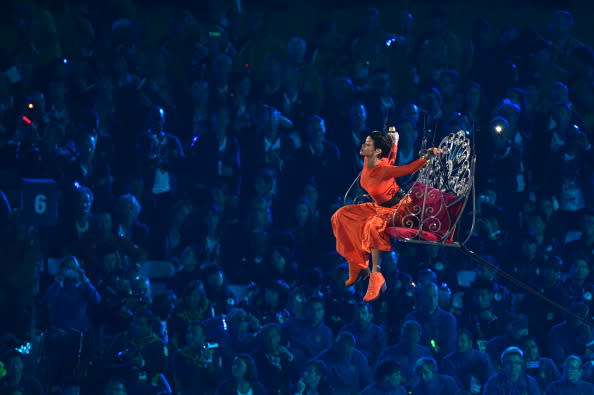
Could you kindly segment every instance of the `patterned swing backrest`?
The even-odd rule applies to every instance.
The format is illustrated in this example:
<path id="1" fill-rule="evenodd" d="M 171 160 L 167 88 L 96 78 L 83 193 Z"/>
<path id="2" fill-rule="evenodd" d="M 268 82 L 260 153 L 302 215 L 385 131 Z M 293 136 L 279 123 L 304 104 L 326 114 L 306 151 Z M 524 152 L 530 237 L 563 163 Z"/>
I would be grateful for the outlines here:
<path id="1" fill-rule="evenodd" d="M 464 131 L 458 131 L 443 138 L 439 145 L 443 153 L 438 155 L 419 171 L 417 178 L 398 205 L 391 226 L 387 231 L 394 237 L 409 241 L 413 240 L 429 242 L 436 242 L 455 243 L 453 239 L 455 229 L 473 186 L 474 173 L 474 157 L 472 153 L 470 140 Z"/>

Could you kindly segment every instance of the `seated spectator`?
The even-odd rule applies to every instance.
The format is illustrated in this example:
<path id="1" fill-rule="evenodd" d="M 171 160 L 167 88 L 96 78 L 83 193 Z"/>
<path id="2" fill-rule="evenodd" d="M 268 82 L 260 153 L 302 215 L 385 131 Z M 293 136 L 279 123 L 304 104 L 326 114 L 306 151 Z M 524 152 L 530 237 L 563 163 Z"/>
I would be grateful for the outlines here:
<path id="1" fill-rule="evenodd" d="M 241 152 L 238 139 L 230 133 L 230 110 L 227 106 L 214 108 L 210 112 L 208 132 L 195 136 L 191 144 L 189 165 L 192 178 L 191 182 L 193 187 L 203 188 L 221 182 L 229 184 L 238 189 L 240 185 L 240 162 Z"/>
<path id="2" fill-rule="evenodd" d="M 98 304 L 101 299 L 99 294 L 93 285 L 87 277 L 84 270 L 80 266 L 75 256 L 70 256 L 63 259 L 53 282 L 46 291 L 45 298 L 48 307 L 51 327 L 57 329 L 85 331 L 90 329 L 90 325 L 88 311 L 90 305 Z"/>
<path id="3" fill-rule="evenodd" d="M 387 360 L 378 365 L 375 371 L 375 381 L 364 389 L 361 393 L 361 395 L 406 395 L 407 393 L 406 389 L 400 384 L 402 379 L 401 374 L 401 368 L 396 362 Z"/>
<path id="4" fill-rule="evenodd" d="M 291 315 L 286 307 L 289 293 L 289 287 L 283 280 L 277 280 L 258 289 L 254 299 L 250 301 L 248 309 L 259 318 L 262 323 L 271 323 L 273 322 L 281 325 L 284 324 Z"/>
<path id="5" fill-rule="evenodd" d="M 388 360 L 394 361 L 401 366 L 403 379 L 402 382 L 407 388 L 411 388 L 417 383 L 417 377 L 415 373 L 415 364 L 418 359 L 422 357 L 431 357 L 432 354 L 429 348 L 418 344 L 420 337 L 421 327 L 417 321 L 409 320 L 403 323 L 401 329 L 399 343 L 384 350 L 377 359 L 378 363 Z"/>
<path id="6" fill-rule="evenodd" d="M 329 201 L 333 196 L 340 185 L 344 184 L 346 180 L 341 174 L 338 166 L 342 166 L 341 161 L 341 155 L 337 145 L 326 137 L 326 125 L 324 119 L 317 115 L 308 117 L 305 129 L 305 137 L 303 145 L 296 151 L 287 169 L 287 175 L 291 180 L 291 184 L 289 187 L 289 192 L 293 197 L 301 190 L 308 179 L 315 177 L 319 183 L 320 187 L 320 199 L 325 202 Z"/>
<path id="7" fill-rule="evenodd" d="M 345 287 L 344 284 L 348 277 L 348 268 L 343 258 L 339 256 L 335 251 L 322 258 L 326 266 L 326 275 L 324 279 L 327 285 L 325 297 L 327 310 L 331 312 L 327 321 L 330 328 L 337 333 L 342 328 L 354 320 L 354 307 L 360 302 L 362 297 L 355 287 Z M 356 331 L 350 331 L 357 336 Z"/>
<path id="8" fill-rule="evenodd" d="M 464 308 L 464 313 L 462 318 L 463 326 L 471 329 L 475 338 L 483 342 L 502 333 L 504 328 L 504 320 L 500 318 L 505 317 L 506 312 L 496 310 L 494 306 L 495 302 L 494 291 L 494 284 L 490 281 L 481 279 L 473 282 L 468 292 L 473 296 L 470 299 L 471 305 Z"/>
<path id="9" fill-rule="evenodd" d="M 52 284 L 46 290 L 44 298 L 48 311 L 50 329 L 47 334 L 46 343 L 48 355 L 48 381 L 53 385 L 62 385 L 68 380 L 73 380 L 77 365 L 81 356 L 81 345 L 84 344 L 84 357 L 88 356 L 89 351 L 88 347 L 92 345 L 87 338 L 92 328 L 89 308 L 100 303 L 101 297 L 80 266 L 75 256 L 69 256 L 62 260 L 61 264 Z"/>
<path id="10" fill-rule="evenodd" d="M 405 316 L 404 320 L 413 320 L 418 322 L 422 327 L 420 344 L 427 347 L 431 347 L 435 355 L 444 356 L 454 351 L 456 339 L 457 321 L 454 315 L 442 309 L 438 306 L 438 288 L 436 284 L 431 282 L 424 285 L 419 292 L 419 303 L 417 308 Z"/>
<path id="11" fill-rule="evenodd" d="M 230 371 L 230 378 L 220 383 L 216 392 L 217 395 L 229 395 L 244 394 L 263 395 L 267 394 L 266 390 L 262 384 L 258 381 L 258 372 L 257 367 L 252 357 L 248 354 L 236 354 L 233 360 Z"/>
<path id="12" fill-rule="evenodd" d="M 531 334 L 535 337 L 540 344 L 546 344 L 546 338 L 550 330 L 559 320 L 560 312 L 545 299 L 532 295 L 527 295 L 524 302 L 518 309 L 519 311 L 530 315 L 529 330 Z M 534 289 L 547 298 L 556 302 L 562 305 L 567 305 L 566 296 L 566 292 L 561 281 L 561 273 L 563 269 L 563 261 L 558 256 L 550 256 L 543 259 L 538 265 L 541 271 L 540 275 L 533 279 L 532 283 Z"/>
<path id="13" fill-rule="evenodd" d="M 321 248 L 319 241 L 318 227 L 314 220 L 312 203 L 307 199 L 301 198 L 296 200 L 293 204 L 288 207 L 287 215 L 288 219 L 284 229 L 291 234 L 294 241 L 294 249 L 296 257 L 299 262 L 308 262 L 319 253 Z"/>
<path id="14" fill-rule="evenodd" d="M 539 346 L 534 337 L 528 336 L 522 340 L 521 348 L 524 353 L 525 358 L 526 372 L 537 380 L 537 382 L 542 393 L 544 393 L 549 383 L 560 378 L 560 374 L 556 365 L 551 358 L 541 357 L 539 351 Z"/>
<path id="15" fill-rule="evenodd" d="M 588 257 L 589 262 L 594 262 L 594 209 L 588 208 L 582 211 L 579 225 L 579 229 L 581 232 L 579 239 L 567 243 L 564 248 L 564 257 L 568 258 L 575 255 L 583 257 Z"/>
<path id="16" fill-rule="evenodd" d="M 322 299 L 318 297 L 311 297 L 307 302 L 305 309 L 305 315 L 302 317 L 295 317 L 288 320 L 283 326 L 283 335 L 290 345 L 290 350 L 294 355 L 298 366 L 302 366 L 308 360 L 316 356 L 321 352 L 331 346 L 333 337 L 331 329 L 324 323 L 325 306 Z"/>
<path id="17" fill-rule="evenodd" d="M 500 268 L 500 265 L 496 258 L 491 255 L 487 255 L 483 257 L 488 261 L 488 265 L 482 262 L 477 262 L 475 269 L 476 274 L 475 281 L 484 280 L 491 282 L 493 285 L 492 292 L 493 290 L 493 299 L 491 303 L 496 312 L 501 316 L 511 311 L 511 305 L 512 301 L 511 294 L 508 287 L 498 281 L 497 273 Z"/>
<path id="18" fill-rule="evenodd" d="M 500 360 L 499 356 L 503 350 L 511 346 L 519 347 L 521 343 L 522 338 L 529 335 L 528 318 L 524 315 L 517 315 L 509 318 L 505 333 L 494 337 L 488 340 L 485 350 L 489 355 L 494 363 L 498 364 Z"/>
<path id="19" fill-rule="evenodd" d="M 201 271 L 199 270 L 197 256 L 197 247 L 193 245 L 188 245 L 180 253 L 176 260 L 176 267 L 177 271 L 173 277 L 168 280 L 168 287 L 178 295 L 182 295 L 186 287 L 193 281 L 200 280 L 202 275 Z"/>
<path id="20" fill-rule="evenodd" d="M 153 297 L 151 301 L 150 307 L 154 314 L 158 325 L 158 327 L 156 331 L 159 337 L 167 344 L 169 344 L 169 337 L 168 333 L 170 326 L 170 322 L 174 315 L 177 303 L 177 296 L 172 290 L 164 290 L 166 291 Z"/>
<path id="21" fill-rule="evenodd" d="M 494 374 L 486 383 L 483 391 L 483 395 L 501 395 L 513 393 L 531 395 L 540 395 L 538 384 L 534 378 L 526 373 L 524 369 L 524 358 L 523 353 L 518 347 L 509 347 L 502 352 L 500 360 L 502 367 L 501 372 Z"/>
<path id="22" fill-rule="evenodd" d="M 149 244 L 149 228 L 138 219 L 142 207 L 136 198 L 133 194 L 126 194 L 119 197 L 116 203 L 115 210 L 115 226 L 118 236 L 132 245 L 140 248 L 146 251 Z"/>
<path id="23" fill-rule="evenodd" d="M 104 395 L 127 395 L 127 386 L 125 380 L 119 377 L 113 376 L 108 379 L 105 385 L 104 390 Z"/>
<path id="24" fill-rule="evenodd" d="M 554 381 L 548 385 L 545 394 L 548 395 L 590 395 L 594 394 L 594 384 L 582 380 L 583 363 L 579 356 L 574 355 L 570 355 L 565 360 L 563 368 L 563 376 L 560 380 Z"/>
<path id="25" fill-rule="evenodd" d="M 91 212 L 94 199 L 94 195 L 90 188 L 79 184 L 75 182 L 73 187 L 68 186 L 66 197 L 65 206 L 62 210 L 58 225 L 58 231 L 52 236 L 56 238 L 54 242 L 59 247 L 59 251 L 54 252 L 60 254 L 71 254 L 80 255 L 88 246 L 92 237 L 95 236 L 96 230 L 94 229 L 95 223 L 95 217 Z"/>
<path id="26" fill-rule="evenodd" d="M 591 271 L 590 264 L 586 257 L 575 255 L 568 259 L 568 263 L 570 274 L 563 283 L 564 292 L 568 299 L 568 303 L 585 303 L 590 309 L 592 306 L 593 300 L 594 285 L 590 276 Z"/>
<path id="27" fill-rule="evenodd" d="M 592 334 L 590 326 L 587 319 L 589 311 L 586 304 L 578 302 L 574 302 L 569 308 L 566 320 L 552 327 L 548 335 L 548 350 L 551 357 L 559 366 L 570 355 L 584 355 L 586 349 L 586 345 L 592 341 Z"/>
<path id="28" fill-rule="evenodd" d="M 35 378 L 25 373 L 23 359 L 21 353 L 13 349 L 0 356 L 4 365 L 2 370 L 4 370 L 4 376 L 0 375 L 0 393 L 4 394 L 43 395 L 44 391 L 40 382 Z"/>
<path id="29" fill-rule="evenodd" d="M 293 387 L 292 393 L 295 395 L 306 395 L 310 394 L 327 395 L 333 395 L 334 391 L 327 381 L 328 369 L 326 365 L 323 361 L 317 359 L 313 359 L 307 362 L 297 382 Z"/>
<path id="30" fill-rule="evenodd" d="M 254 349 L 258 333 L 261 327 L 258 319 L 252 314 L 242 308 L 236 307 L 229 311 L 225 319 L 227 323 L 227 329 L 232 349 L 235 353 L 250 352 Z"/>
<path id="31" fill-rule="evenodd" d="M 459 329 L 457 339 L 457 350 L 445 356 L 441 364 L 443 373 L 454 377 L 460 389 L 465 393 L 475 394 L 480 393 L 485 383 L 494 372 L 491 360 L 487 354 L 481 351 L 472 348 L 473 340 L 471 332 L 465 329 Z"/>
<path id="32" fill-rule="evenodd" d="M 364 353 L 372 367 L 375 363 L 376 359 L 387 346 L 387 337 L 385 329 L 381 326 L 377 325 L 373 322 L 373 310 L 370 304 L 362 302 L 357 302 L 354 307 L 353 322 L 342 327 L 341 332 L 343 331 L 351 333 L 355 336 L 357 348 Z"/>
<path id="33" fill-rule="evenodd" d="M 106 355 L 108 372 L 114 373 L 126 379 L 129 385 L 129 393 L 134 394 L 152 393 L 152 385 L 158 380 L 166 383 L 163 374 L 167 371 L 168 357 L 168 348 L 161 338 L 155 333 L 157 323 L 151 311 L 145 309 L 136 311 L 128 330 L 118 336 L 106 350 Z"/>
<path id="34" fill-rule="evenodd" d="M 412 389 L 412 394 L 417 395 L 461 395 L 461 392 L 456 383 L 453 377 L 443 374 L 439 374 L 436 361 L 432 358 L 426 357 L 421 357 L 416 363 L 415 369 L 416 373 L 419 377 L 419 381 Z"/>
<path id="35" fill-rule="evenodd" d="M 170 326 L 169 335 L 171 342 L 174 347 L 179 345 L 189 325 L 193 322 L 202 320 L 211 315 L 209 308 L 209 302 L 206 296 L 203 283 L 199 280 L 194 280 L 189 282 L 178 300 L 178 305 L 173 316 L 170 321 Z"/>
<path id="36" fill-rule="evenodd" d="M 269 395 L 289 393 L 290 385 L 290 380 L 295 374 L 295 361 L 293 355 L 284 344 L 281 344 L 281 328 L 278 324 L 270 323 L 262 327 L 257 337 L 254 358 L 259 370 L 262 384 L 267 388 Z"/>
<path id="37" fill-rule="evenodd" d="M 208 300 L 209 300 L 213 316 L 223 313 L 227 313 L 236 303 L 235 297 L 231 291 L 227 282 L 224 269 L 217 265 L 208 265 L 203 269 L 204 286 Z"/>
<path id="38" fill-rule="evenodd" d="M 194 321 L 188 325 L 183 346 L 172 357 L 170 369 L 172 373 L 172 377 L 175 388 L 178 393 L 195 393 L 214 394 L 218 383 L 223 377 L 222 359 L 217 349 L 218 343 L 207 343 L 206 330 L 203 324 L 198 321 Z"/>
<path id="39" fill-rule="evenodd" d="M 190 202 L 185 200 L 179 200 L 171 204 L 172 207 L 168 208 L 168 219 L 159 219 L 159 226 L 155 226 L 151 232 L 150 249 L 151 258 L 169 260 L 180 254 L 187 244 L 189 240 L 195 240 L 195 235 L 189 234 L 186 224 L 192 212 L 192 206 Z"/>
<path id="40" fill-rule="evenodd" d="M 355 337 L 350 332 L 342 332 L 337 335 L 333 345 L 328 349 L 320 354 L 318 358 L 326 363 L 329 371 L 328 376 L 328 382 L 334 388 L 335 394 L 346 395 L 358 392 L 370 384 L 371 370 L 367 359 L 362 352 L 355 348 Z"/>
<path id="41" fill-rule="evenodd" d="M 272 245 L 268 251 L 268 256 L 265 258 L 266 262 L 266 277 L 271 280 L 283 281 L 290 285 L 296 285 L 300 277 L 297 263 L 290 248 L 279 245 Z"/>

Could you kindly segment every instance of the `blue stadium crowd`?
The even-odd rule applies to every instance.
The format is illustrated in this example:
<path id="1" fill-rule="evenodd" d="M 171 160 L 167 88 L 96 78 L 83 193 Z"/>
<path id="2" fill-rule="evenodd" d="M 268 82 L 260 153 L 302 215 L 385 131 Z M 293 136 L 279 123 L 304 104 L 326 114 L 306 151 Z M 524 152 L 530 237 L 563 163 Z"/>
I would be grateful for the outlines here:
<path id="1" fill-rule="evenodd" d="M 571 11 L 551 11 L 546 28 L 493 27 L 487 19 L 468 20 L 469 39 L 461 39 L 462 26 L 450 26 L 446 9 L 435 8 L 423 16 L 404 11 L 386 16 L 380 8 L 357 9 L 358 25 L 344 26 L 330 18 L 316 21 L 309 37 L 273 31 L 266 9 L 199 1 L 194 9 L 112 0 L 48 7 L 34 1 L 10 1 L 0 17 L 0 279 L 0 395 L 68 394 L 423 395 L 594 395 L 593 273 L 594 239 L 594 49 L 574 36 Z M 364 285 L 347 288 L 348 266 L 336 252 L 329 218 L 343 203 L 343 194 L 361 169 L 359 148 L 369 132 L 395 126 L 400 135 L 398 164 L 416 160 L 423 145 L 433 146 L 452 131 L 466 130 L 476 152 L 477 206 L 463 214 L 461 225 L 477 220 L 467 244 L 485 260 L 475 261 L 450 248 L 398 243 L 382 264 L 389 289 L 371 304 L 363 303 Z M 50 180 L 57 186 L 57 215 L 53 225 L 32 225 L 20 205 L 21 179 Z M 385 17 L 393 21 L 389 30 L 381 22 Z"/>

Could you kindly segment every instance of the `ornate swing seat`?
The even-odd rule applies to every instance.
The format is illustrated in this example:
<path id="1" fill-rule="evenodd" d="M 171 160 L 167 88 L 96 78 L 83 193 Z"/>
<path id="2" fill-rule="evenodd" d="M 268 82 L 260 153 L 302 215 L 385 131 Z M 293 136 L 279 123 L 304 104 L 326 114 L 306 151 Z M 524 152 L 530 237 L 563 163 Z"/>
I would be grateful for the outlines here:
<path id="1" fill-rule="evenodd" d="M 432 160 L 420 170 L 416 179 L 399 203 L 391 225 L 385 230 L 389 235 L 398 241 L 411 242 L 456 247 L 462 246 L 466 241 L 460 243 L 457 239 L 458 235 L 457 229 L 460 219 L 472 192 L 472 203 L 474 207 L 474 165 L 476 159 L 472 151 L 470 140 L 464 131 L 459 131 L 445 136 L 438 146 L 444 152 Z"/>

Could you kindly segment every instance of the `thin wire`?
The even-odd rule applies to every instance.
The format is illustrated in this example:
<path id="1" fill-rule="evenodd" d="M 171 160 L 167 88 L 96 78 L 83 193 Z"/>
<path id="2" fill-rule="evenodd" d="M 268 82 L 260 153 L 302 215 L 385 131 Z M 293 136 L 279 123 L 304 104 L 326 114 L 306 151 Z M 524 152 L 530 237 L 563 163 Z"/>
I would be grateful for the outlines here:
<path id="1" fill-rule="evenodd" d="M 461 244 L 460 249 L 463 253 L 472 258 L 477 260 L 495 270 L 495 273 L 499 275 L 514 284 L 534 295 L 540 298 L 569 316 L 576 319 L 585 324 L 591 327 L 593 325 L 586 319 L 579 316 L 564 306 L 549 298 L 522 281 L 517 279 L 510 274 L 506 272 L 496 265 L 491 263 L 483 257 L 470 250 L 465 246 Z"/>
<path id="2" fill-rule="evenodd" d="M 356 177 L 344 195 L 343 200 L 343 204 L 347 204 L 347 199 L 350 192 L 354 186 L 360 178 L 361 174 L 361 171 Z"/>

